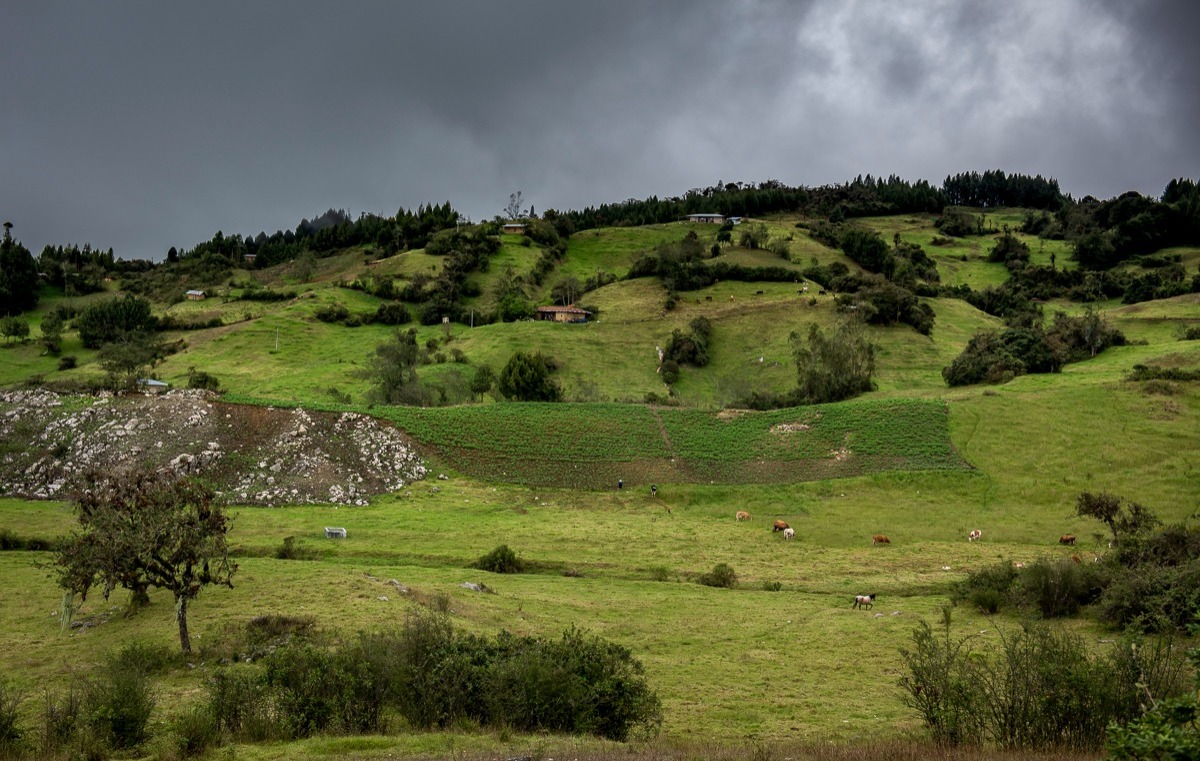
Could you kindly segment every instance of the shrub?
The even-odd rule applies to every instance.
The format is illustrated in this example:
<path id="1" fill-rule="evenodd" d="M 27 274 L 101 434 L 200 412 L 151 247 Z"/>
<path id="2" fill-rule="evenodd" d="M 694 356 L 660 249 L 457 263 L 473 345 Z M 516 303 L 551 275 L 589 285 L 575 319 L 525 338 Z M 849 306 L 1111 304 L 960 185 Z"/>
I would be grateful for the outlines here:
<path id="1" fill-rule="evenodd" d="M 1080 564 L 1068 559 L 1043 559 L 1030 565 L 1021 572 L 1018 593 L 1023 602 L 1038 609 L 1045 618 L 1069 616 L 1075 614 L 1082 605 L 1090 604 L 1098 598 L 1103 587 L 1101 572 L 1094 564 Z"/>
<path id="2" fill-rule="evenodd" d="M 491 671 L 488 681 L 487 699 L 492 722 L 524 731 L 554 731 L 592 734 L 624 743 L 632 734 L 655 735 L 661 725 L 661 703 L 645 682 L 642 666 L 627 648 L 572 629 L 566 630 L 559 641 L 500 637 L 499 646 L 508 653 Z"/>
<path id="3" fill-rule="evenodd" d="M 1171 566 L 1146 563 L 1122 569 L 1116 573 L 1102 594 L 1099 604 L 1101 618 L 1112 625 L 1141 631 L 1162 632 L 1184 627 L 1191 623 L 1195 612 L 1200 606 L 1200 560 L 1195 560 L 1176 566 Z"/>
<path id="4" fill-rule="evenodd" d="M 73 355 L 63 355 L 59 360 L 57 369 L 60 371 L 64 371 L 74 369 L 77 365 L 77 358 Z"/>
<path id="5" fill-rule="evenodd" d="M 24 550 L 29 551 L 46 551 L 53 550 L 56 546 L 54 541 L 47 539 L 34 537 L 28 538 L 19 537 L 7 529 L 0 529 L 0 551 Z"/>
<path id="6" fill-rule="evenodd" d="M 284 538 L 281 545 L 275 549 L 274 558 L 282 560 L 302 560 L 311 559 L 315 554 L 313 551 L 303 548 L 297 546 L 294 536 L 289 536 Z"/>
<path id="7" fill-rule="evenodd" d="M 475 561 L 471 567 L 494 573 L 520 573 L 524 571 L 524 563 L 506 543 L 498 546 L 488 553 Z"/>
<path id="8" fill-rule="evenodd" d="M 320 307 L 314 312 L 314 316 L 320 321 L 328 323 L 344 322 L 350 315 L 348 308 L 344 305 L 339 303 L 334 303 Z"/>
<path id="9" fill-rule="evenodd" d="M 234 738 L 246 741 L 259 741 L 281 737 L 284 733 L 275 719 L 273 697 L 261 675 L 234 669 L 225 669 L 216 672 L 207 684 L 208 696 L 205 708 L 212 718 L 217 732 L 226 731 Z"/>
<path id="10" fill-rule="evenodd" d="M 665 582 L 670 581 L 671 573 L 669 569 L 665 566 L 656 566 L 649 569 L 649 575 L 651 580 L 657 582 Z"/>
<path id="11" fill-rule="evenodd" d="M 376 732 L 382 729 L 383 676 L 373 671 L 368 663 L 355 657 L 352 649 L 329 651 L 305 643 L 277 650 L 266 659 L 265 683 L 273 689 L 278 719 L 292 737 L 305 737 L 331 727 L 355 733 Z"/>
<path id="12" fill-rule="evenodd" d="M 762 586 L 764 591 L 772 592 L 776 592 L 781 591 L 782 587 L 781 582 L 777 581 L 764 581 Z"/>
<path id="13" fill-rule="evenodd" d="M 989 614 L 995 614 L 1008 599 L 1018 575 L 1017 571 L 1010 563 L 1005 562 L 968 573 L 967 578 L 957 583 L 953 590 L 953 598 L 958 601 L 968 601 L 975 607 Z"/>
<path id="14" fill-rule="evenodd" d="M 411 314 L 404 304 L 397 302 L 388 302 L 379 305 L 374 317 L 374 321 L 387 325 L 398 325 L 408 323 L 411 319 Z"/>
<path id="15" fill-rule="evenodd" d="M 107 658 L 96 674 L 88 681 L 84 689 L 82 712 L 86 724 L 97 740 L 114 749 L 128 749 L 141 745 L 147 737 L 147 727 L 155 702 L 150 686 L 148 669 L 155 664 L 140 648 L 132 647 Z"/>
<path id="16" fill-rule="evenodd" d="M 203 371 L 196 371 L 194 368 L 189 370 L 188 379 L 188 388 L 193 389 L 211 390 L 215 391 L 219 389 L 219 380 L 213 375 Z"/>
<path id="17" fill-rule="evenodd" d="M 737 579 L 736 573 L 732 567 L 725 563 L 717 563 L 712 570 L 699 576 L 698 581 L 701 584 L 712 587 L 727 588 L 732 588 L 736 585 Z"/>
<path id="18" fill-rule="evenodd" d="M 172 725 L 172 732 L 179 758 L 189 758 L 201 755 L 209 748 L 217 745 L 220 740 L 220 731 L 216 720 L 209 706 L 200 704 L 176 718 Z"/>
<path id="19" fill-rule="evenodd" d="M 1179 654 L 1169 644 L 1139 659 L 1137 648 L 1127 643 L 1116 645 L 1107 654 L 1097 655 L 1078 636 L 1042 625 L 1026 625 L 1014 632 L 1002 632 L 999 646 L 973 652 L 970 637 L 956 640 L 949 635 L 949 617 L 946 613 L 946 632 L 938 637 L 924 620 L 913 633 L 913 650 L 900 650 L 907 672 L 901 678 L 905 704 L 919 711 L 936 741 L 946 743 L 992 743 L 1009 749 L 1094 748 L 1103 741 L 1106 724 L 1128 720 L 1139 712 L 1139 703 L 1148 696 L 1152 702 L 1181 690 Z"/>
<path id="20" fill-rule="evenodd" d="M 83 691 L 80 686 L 72 684 L 63 694 L 55 695 L 47 690 L 45 696 L 45 704 L 42 719 L 40 746 L 43 754 L 50 754 L 65 746 L 77 737 L 83 725 Z"/>
<path id="21" fill-rule="evenodd" d="M 156 321 L 151 312 L 151 302 L 128 293 L 123 297 L 97 302 L 89 306 L 76 318 L 74 326 L 78 331 L 85 348 L 98 348 L 127 334 L 152 331 L 156 326 Z"/>
<path id="22" fill-rule="evenodd" d="M 970 643 L 968 639 L 952 640 L 949 633 L 950 616 L 948 610 L 944 613 L 945 629 L 943 637 L 936 636 L 931 626 L 922 620 L 912 634 L 913 650 L 901 648 L 900 653 L 907 672 L 901 676 L 900 684 L 905 692 L 901 700 L 920 714 L 934 741 L 940 744 L 956 745 L 968 741 L 978 742 L 982 737 L 982 717 L 979 712 L 975 673 L 978 665 L 971 657 Z"/>
<path id="23" fill-rule="evenodd" d="M 22 733 L 18 726 L 19 714 L 19 708 L 24 699 L 24 694 L 7 685 L 4 681 L 0 680 L 0 755 L 4 754 L 6 750 L 13 747 L 21 739 Z"/>
<path id="24" fill-rule="evenodd" d="M 530 353 L 519 351 L 512 355 L 498 376 L 497 387 L 501 395 L 513 401 L 542 401 L 551 402 L 560 400 L 562 395 L 561 387 L 549 376 L 557 366 L 554 359 L 540 353 Z"/>

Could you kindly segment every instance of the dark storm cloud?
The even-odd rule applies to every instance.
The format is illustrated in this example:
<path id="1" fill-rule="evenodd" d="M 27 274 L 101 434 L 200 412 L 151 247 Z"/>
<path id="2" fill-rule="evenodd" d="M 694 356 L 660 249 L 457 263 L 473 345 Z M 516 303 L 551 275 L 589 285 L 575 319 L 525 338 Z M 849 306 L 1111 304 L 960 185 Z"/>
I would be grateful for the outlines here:
<path id="1" fill-rule="evenodd" d="M 1196 125 L 1197 3 L 1056 1 L 895 3 L 882 0 L 783 2 L 463 2 L 431 3 L 42 3 L 0 8 L 0 212 L 35 253 L 44 243 L 91 242 L 128 257 L 160 257 L 169 245 L 190 246 L 217 231 L 247 234 L 289 227 L 330 207 L 390 214 L 399 207 L 448 200 L 477 220 L 498 213 L 517 188 L 538 208 L 575 208 L 635 196 L 670 195 L 719 181 L 777 179 L 796 184 L 839 182 L 866 172 L 940 181 L 949 172 L 993 168 L 1055 175 L 1070 193 L 1107 196 L 1132 188 L 1156 195 L 1173 175 L 1198 176 Z"/>

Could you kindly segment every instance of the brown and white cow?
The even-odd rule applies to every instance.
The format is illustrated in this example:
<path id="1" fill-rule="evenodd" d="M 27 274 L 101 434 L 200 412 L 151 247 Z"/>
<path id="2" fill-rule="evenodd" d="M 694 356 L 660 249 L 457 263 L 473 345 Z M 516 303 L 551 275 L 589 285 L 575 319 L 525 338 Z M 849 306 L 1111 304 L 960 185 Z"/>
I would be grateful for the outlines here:
<path id="1" fill-rule="evenodd" d="M 1076 542 L 1076 536 L 1071 534 L 1061 535 L 1059 541 L 1060 544 L 1074 546 Z"/>
<path id="2" fill-rule="evenodd" d="M 884 544 L 890 544 L 890 539 L 885 535 L 881 534 L 877 534 L 873 536 L 873 545 Z"/>
<path id="3" fill-rule="evenodd" d="M 981 530 L 978 529 L 974 529 L 969 532 L 968 540 L 972 542 L 977 540 L 981 538 L 982 534 Z"/>
<path id="4" fill-rule="evenodd" d="M 782 520 L 777 519 L 774 522 L 772 531 L 774 532 L 783 531 L 789 528 L 788 523 Z"/>
<path id="5" fill-rule="evenodd" d="M 749 512 L 745 511 L 737 511 L 735 516 L 735 520 L 738 521 L 750 520 L 751 516 Z"/>

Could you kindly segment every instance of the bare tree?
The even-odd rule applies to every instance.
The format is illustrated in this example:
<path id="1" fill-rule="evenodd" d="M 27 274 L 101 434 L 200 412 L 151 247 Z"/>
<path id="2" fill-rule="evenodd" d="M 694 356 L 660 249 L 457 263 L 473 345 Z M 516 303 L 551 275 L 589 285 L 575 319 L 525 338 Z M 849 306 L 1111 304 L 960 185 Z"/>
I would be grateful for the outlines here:
<path id="1" fill-rule="evenodd" d="M 510 194 L 509 202 L 505 208 L 505 213 L 510 220 L 518 220 L 522 215 L 521 204 L 522 206 L 522 192 L 519 190 L 514 193 Z"/>

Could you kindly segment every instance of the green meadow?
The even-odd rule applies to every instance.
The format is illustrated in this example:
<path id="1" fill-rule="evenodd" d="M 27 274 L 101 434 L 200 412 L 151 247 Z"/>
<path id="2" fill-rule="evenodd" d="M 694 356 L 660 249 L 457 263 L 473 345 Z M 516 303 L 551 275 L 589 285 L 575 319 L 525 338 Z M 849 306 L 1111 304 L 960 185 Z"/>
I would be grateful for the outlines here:
<path id="1" fill-rule="evenodd" d="M 230 538 L 239 567 L 232 589 L 207 589 L 190 609 L 195 655 L 155 681 L 162 723 L 197 703 L 226 643 L 259 614 L 310 615 L 330 640 L 400 623 L 414 610 L 446 609 L 457 628 L 553 637 L 574 625 L 631 648 L 664 703 L 663 734 L 645 753 L 675 749 L 697 759 L 746 748 L 744 757 L 783 758 L 786 745 L 899 741 L 922 737 L 919 717 L 900 700 L 901 655 L 920 619 L 939 620 L 955 582 L 991 563 L 1104 553 L 1102 525 L 1074 515 L 1080 492 L 1107 490 L 1141 502 L 1165 521 L 1188 521 L 1200 503 L 1200 387 L 1193 381 L 1148 386 L 1124 380 L 1134 364 L 1200 369 L 1200 341 L 1179 338 L 1200 323 L 1197 295 L 1131 305 L 1103 301 L 1096 308 L 1131 341 L 1051 375 L 1022 376 L 1000 386 L 946 387 L 940 373 L 978 330 L 1003 324 L 958 299 L 927 299 L 937 316 L 931 337 L 902 326 L 874 327 L 877 390 L 850 402 L 760 413 L 728 408 L 748 392 L 784 392 L 797 382 L 790 335 L 837 321 L 833 299 L 794 283 L 723 282 L 679 294 L 671 308 L 657 278 L 619 280 L 580 299 L 598 308 L 597 320 L 577 326 L 528 321 L 487 325 L 410 326 L 445 359 L 418 367 L 421 379 L 470 378 L 481 364 L 498 371 L 515 350 L 537 350 L 554 357 L 567 404 L 546 405 L 497 402 L 425 410 L 368 404 L 370 357 L 395 328 L 326 324 L 313 316 L 320 307 L 338 302 L 355 314 L 374 313 L 381 300 L 340 284 L 373 275 L 436 275 L 442 261 L 417 250 L 374 261 L 358 249 L 319 260 L 312 279 L 299 283 L 292 266 L 240 273 L 205 301 L 155 305 L 159 313 L 224 321 L 218 328 L 170 333 L 186 346 L 154 368 L 160 378 L 183 387 L 192 368 L 216 375 L 231 402 L 365 411 L 406 431 L 427 458 L 432 477 L 361 506 L 234 507 Z M 0 675 L 33 694 L 70 685 L 109 652 L 134 641 L 176 645 L 172 601 L 156 592 L 148 609 L 126 618 L 124 592 L 90 597 L 75 617 L 88 626 L 61 633 L 50 553 L 6 550 L 0 563 Z M 241 758 L 550 757 L 626 752 L 595 741 L 477 732 L 468 727 L 450 731 L 237 746 Z M 556 278 L 627 273 L 638 256 L 694 232 L 710 246 L 716 226 L 674 224 L 584 231 L 570 238 L 567 256 L 535 294 L 544 304 Z M 996 235 L 969 236 L 940 247 L 929 215 L 853 219 L 885 236 L 920 244 L 937 263 L 943 282 L 980 288 L 1004 282 L 1005 267 L 985 261 Z M 97 359 L 68 331 L 62 351 L 79 365 L 65 371 L 34 342 L 0 347 L 0 386 L 101 377 Z M 790 238 L 790 262 L 766 251 L 727 246 L 721 258 L 743 265 L 791 267 L 850 260 L 813 240 L 785 214 L 767 221 L 772 240 Z M 69 504 L 0 497 L 0 529 L 19 538 L 56 539 L 73 529 Z M 684 367 L 672 393 L 657 373 L 657 348 L 700 315 L 713 323 L 707 367 Z M 481 311 L 493 303 L 490 288 L 506 268 L 528 273 L 542 252 L 508 237 L 486 272 L 471 275 Z M 957 606 L 952 613 L 954 632 L 991 644 L 1021 619 Z M 469 568 L 472 561 L 504 542 L 531 565 L 528 574 L 495 575 Z M 1065 244 L 1025 237 L 1036 262 L 1072 267 Z M 238 290 L 251 281 L 298 294 L 279 303 L 237 300 Z M 729 563 L 739 576 L 734 589 L 712 589 L 695 581 L 717 563 Z M 1087 616 L 1062 622 L 1092 643 L 1117 636 Z M 285 537 L 293 537 L 308 560 L 275 559 Z M 1019 210 L 988 213 L 989 226 L 1020 225 Z M 57 303 L 85 304 L 52 293 L 32 316 L 34 325 Z M 854 594 L 878 594 L 872 611 L 852 610 Z M 793 542 L 770 530 L 777 518 L 797 529 Z M 346 540 L 325 540 L 324 526 L 346 526 Z M 1066 532 L 1081 538 L 1073 550 L 1055 541 Z M 41 704 L 31 697 L 22 709 L 33 722 Z M 891 545 L 871 546 L 876 533 L 889 535 Z M 1179 251 L 1192 270 L 1200 253 Z M 494 595 L 463 587 L 483 581 Z M 1080 305 L 1046 304 L 1076 314 Z"/>

